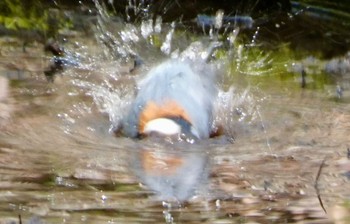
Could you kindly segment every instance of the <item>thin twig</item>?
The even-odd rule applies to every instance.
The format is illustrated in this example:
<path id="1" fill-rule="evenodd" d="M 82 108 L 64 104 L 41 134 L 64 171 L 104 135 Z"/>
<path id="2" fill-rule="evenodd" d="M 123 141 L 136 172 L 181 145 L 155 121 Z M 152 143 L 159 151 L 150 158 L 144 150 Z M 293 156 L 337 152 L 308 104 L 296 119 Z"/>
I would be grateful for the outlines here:
<path id="1" fill-rule="evenodd" d="M 321 198 L 320 191 L 318 187 L 318 184 L 321 173 L 324 166 L 325 165 L 326 157 L 325 157 L 320 165 L 315 181 L 314 187 L 316 191 L 317 196 L 320 204 L 324 212 L 327 214 L 327 212 L 324 206 Z"/>
<path id="2" fill-rule="evenodd" d="M 304 69 L 302 69 L 301 74 L 301 88 L 306 88 L 306 73 Z"/>
<path id="3" fill-rule="evenodd" d="M 22 221 L 20 213 L 18 216 L 19 220 L 19 224 L 22 224 Z"/>

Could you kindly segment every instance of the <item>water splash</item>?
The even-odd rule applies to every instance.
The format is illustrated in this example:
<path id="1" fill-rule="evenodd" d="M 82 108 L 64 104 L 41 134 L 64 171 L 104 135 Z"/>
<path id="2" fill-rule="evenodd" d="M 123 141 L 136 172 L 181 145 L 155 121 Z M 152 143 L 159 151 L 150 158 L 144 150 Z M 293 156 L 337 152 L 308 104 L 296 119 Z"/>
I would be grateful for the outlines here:
<path id="1" fill-rule="evenodd" d="M 216 126 L 224 126 L 225 135 L 233 139 L 241 137 L 247 129 L 251 123 L 255 122 L 257 118 L 256 116 L 257 106 L 256 100 L 251 93 L 249 87 L 242 91 L 240 91 L 232 86 L 226 91 L 223 90 L 219 91 L 218 98 L 216 102 L 216 108 L 214 124 Z"/>
<path id="2" fill-rule="evenodd" d="M 86 89 L 86 95 L 92 97 L 93 101 L 101 113 L 108 115 L 109 119 L 111 123 L 110 130 L 112 131 L 118 129 L 126 109 L 129 106 L 133 96 L 133 91 L 128 90 L 127 87 L 123 87 L 115 88 L 109 83 L 105 81 L 105 85 L 95 85 L 85 81 L 76 81 L 76 85 Z"/>
<path id="3" fill-rule="evenodd" d="M 219 30 L 225 26 L 224 24 L 227 19 L 221 10 L 217 12 L 210 34 L 199 37 L 195 36 L 196 40 L 187 39 L 188 44 L 174 45 L 179 38 L 178 30 L 174 21 L 170 25 L 162 22 L 161 16 L 154 19 L 144 17 L 139 25 L 128 23 L 114 19 L 109 15 L 103 5 L 94 0 L 98 13 L 95 35 L 99 49 L 92 55 L 85 57 L 85 62 L 79 64 L 79 69 L 83 69 L 88 72 L 83 75 L 78 71 L 71 84 L 85 91 L 85 95 L 90 96 L 94 104 L 100 113 L 108 115 L 111 126 L 110 130 L 118 129 L 121 120 L 134 96 L 135 84 L 154 64 L 157 58 L 175 58 L 192 61 L 193 70 L 204 77 L 216 76 L 219 80 L 232 75 L 230 72 L 226 72 L 227 68 L 232 66 L 232 60 L 236 66 L 235 70 L 242 73 L 259 75 L 268 72 L 265 65 L 269 63 L 269 55 L 261 55 L 247 65 L 249 50 L 255 47 L 255 40 L 258 34 L 258 27 L 248 48 L 242 44 L 237 45 L 236 41 L 240 31 L 239 27 L 232 30 L 224 40 L 220 39 Z M 224 124 L 225 133 L 231 136 L 236 136 L 240 127 L 258 119 L 257 112 L 257 102 L 253 98 L 249 88 L 243 89 L 235 88 L 229 84 L 230 88 L 226 91 L 220 90 L 216 104 L 217 108 L 215 120 L 215 124 Z M 145 62 L 139 71 L 132 73 L 133 68 L 125 69 L 127 63 L 131 63 L 136 58 L 141 58 Z M 131 0 L 128 7 L 132 6 L 135 13 L 144 6 L 136 6 Z M 218 49 L 227 53 L 225 57 L 216 58 L 216 54 Z M 228 83 L 220 83 L 219 87 L 223 89 Z M 227 43 L 231 47 L 227 49 L 221 47 Z M 126 84 L 123 80 L 130 80 Z M 161 43 L 156 44 L 155 40 Z"/>
<path id="4" fill-rule="evenodd" d="M 224 39 L 220 37 L 218 30 L 224 26 L 224 15 L 219 11 L 215 17 L 216 25 L 212 27 L 212 34 L 187 36 L 183 35 L 185 31 L 174 22 L 170 24 L 162 23 L 161 16 L 154 19 L 144 18 L 140 24 L 132 24 L 114 18 L 108 15 L 104 6 L 95 1 L 98 12 L 97 22 L 94 29 L 95 39 L 93 44 L 78 43 L 79 62 L 75 68 L 66 72 L 70 77 L 70 82 L 73 87 L 72 93 L 78 96 L 82 94 L 90 98 L 91 104 L 79 104 L 71 105 L 74 109 L 62 114 L 61 119 L 66 120 L 65 132 L 70 133 L 74 128 L 70 127 L 78 124 L 81 116 L 85 113 L 89 113 L 85 107 L 90 107 L 91 111 L 95 109 L 103 116 L 107 116 L 109 121 L 109 132 L 116 131 L 121 127 L 121 122 L 132 101 L 137 90 L 137 83 L 149 70 L 160 62 L 169 58 L 176 58 L 181 60 L 190 61 L 193 71 L 210 80 L 215 76 L 218 82 L 219 90 L 215 104 L 214 129 L 218 127 L 223 128 L 223 133 L 231 140 L 236 140 L 249 133 L 256 127 L 260 125 L 263 129 L 260 134 L 267 136 L 267 130 L 264 124 L 263 116 L 259 107 L 262 102 L 255 95 L 248 83 L 242 86 L 240 82 L 233 82 L 234 78 L 241 79 L 238 75 L 260 75 L 270 71 L 268 65 L 271 60 L 268 54 L 264 54 L 260 51 L 255 49 L 254 36 L 252 42 L 247 45 L 237 42 L 240 31 L 239 26 L 226 34 Z M 249 60 L 252 52 L 257 55 L 256 60 Z M 142 60 L 142 65 L 135 68 L 136 60 Z M 267 147 L 271 150 L 270 142 L 266 139 Z M 80 107 L 80 116 L 76 115 Z M 93 126 L 88 130 L 94 130 Z"/>
<path id="5" fill-rule="evenodd" d="M 161 51 L 167 55 L 169 55 L 171 52 L 171 43 L 173 36 L 175 28 L 175 24 L 174 21 L 171 25 L 171 29 L 166 36 L 166 40 L 163 43 L 161 47 Z"/>

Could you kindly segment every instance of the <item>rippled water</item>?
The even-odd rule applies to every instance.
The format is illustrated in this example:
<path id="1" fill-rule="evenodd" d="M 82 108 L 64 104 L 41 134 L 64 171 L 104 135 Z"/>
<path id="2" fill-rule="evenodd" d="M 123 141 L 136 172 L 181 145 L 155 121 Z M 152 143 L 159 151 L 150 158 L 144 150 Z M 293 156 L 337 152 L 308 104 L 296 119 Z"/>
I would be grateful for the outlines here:
<path id="1" fill-rule="evenodd" d="M 245 67 L 245 56 L 247 49 L 238 46 L 226 55 L 234 54 L 235 63 L 229 63 L 230 57 L 217 55 L 211 62 L 219 78 L 220 91 L 218 96 L 216 121 L 224 126 L 226 135 L 188 146 L 180 152 L 189 162 L 204 163 L 193 177 L 198 178 L 193 195 L 184 203 L 171 198 L 166 200 L 153 190 L 157 188 L 143 172 L 136 154 L 144 147 L 153 147 L 159 150 L 183 146 L 170 143 L 137 141 L 113 133 L 134 95 L 135 81 L 166 57 L 201 57 L 211 50 L 206 46 L 216 45 L 215 32 L 211 35 L 194 35 L 185 30 L 177 29 L 174 24 L 164 24 L 160 22 L 144 21 L 139 25 L 127 24 L 113 21 L 101 12 L 93 37 L 81 35 L 70 37 L 64 45 L 67 52 L 77 61 L 56 77 L 54 83 L 48 83 L 42 72 L 49 60 L 42 52 L 43 46 L 32 44 L 24 54 L 19 47 L 11 47 L 11 39 L 3 38 L 1 54 L 2 74 L 10 80 L 9 97 L 0 98 L 0 223 L 17 223 L 19 214 L 25 224 L 33 216 L 40 217 L 44 223 L 230 223 L 286 223 L 302 221 L 313 223 L 330 223 L 340 217 L 349 217 L 349 179 L 350 166 L 348 154 L 350 126 L 349 85 L 346 76 L 335 79 L 324 74 L 307 75 L 306 88 L 301 88 L 300 75 L 291 75 L 287 69 L 283 72 L 277 72 L 269 67 L 269 56 L 259 56 Z M 20 58 L 18 71 L 8 66 L 15 58 Z M 286 67 L 291 68 L 299 65 L 297 60 L 286 61 Z M 143 65 L 134 69 L 134 57 L 142 59 Z M 235 45 L 237 29 L 230 36 L 230 44 Z M 340 99 L 337 86 L 342 85 L 342 95 Z M 316 79 L 328 79 L 320 86 Z M 325 213 L 318 198 L 318 194 L 327 212 Z M 184 177 L 194 174 L 183 172 Z"/>

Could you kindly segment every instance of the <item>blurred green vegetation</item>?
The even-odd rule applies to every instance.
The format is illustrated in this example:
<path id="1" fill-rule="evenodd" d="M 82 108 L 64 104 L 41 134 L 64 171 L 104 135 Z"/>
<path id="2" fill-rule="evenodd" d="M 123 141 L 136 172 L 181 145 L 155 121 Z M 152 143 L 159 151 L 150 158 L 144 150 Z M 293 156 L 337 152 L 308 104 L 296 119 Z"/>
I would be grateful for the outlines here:
<path id="1" fill-rule="evenodd" d="M 33 1 L 29 0 L 25 1 L 17 0 L 2 0 L 0 3 L 0 9 L 1 13 L 0 18 L 0 23 L 4 25 L 8 29 L 30 29 L 47 30 L 47 11 L 43 10 L 43 6 L 41 5 L 39 1 Z"/>
<path id="2" fill-rule="evenodd" d="M 59 29 L 72 27 L 72 22 L 66 17 L 64 17 L 63 12 L 56 10 L 51 9 L 41 1 L 35 0 L 0 0 L 0 23 L 6 30 L 21 31 L 19 30 L 33 31 L 37 32 L 43 36 L 47 38 L 54 37 L 58 34 Z"/>

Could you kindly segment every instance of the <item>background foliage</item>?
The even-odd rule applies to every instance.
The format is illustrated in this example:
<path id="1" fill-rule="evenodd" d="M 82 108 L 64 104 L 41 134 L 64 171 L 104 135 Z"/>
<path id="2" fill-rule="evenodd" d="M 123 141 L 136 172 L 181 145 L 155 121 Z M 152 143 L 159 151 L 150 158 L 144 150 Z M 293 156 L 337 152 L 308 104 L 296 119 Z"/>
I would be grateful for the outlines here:
<path id="1" fill-rule="evenodd" d="M 32 31 L 36 32 L 47 38 L 51 37 L 55 37 L 60 29 L 70 27 L 72 24 L 68 17 L 64 17 L 64 13 L 49 7 L 44 1 L 34 0 L 0 0 L 0 25 L 3 29 L 17 31 L 23 30 Z"/>

